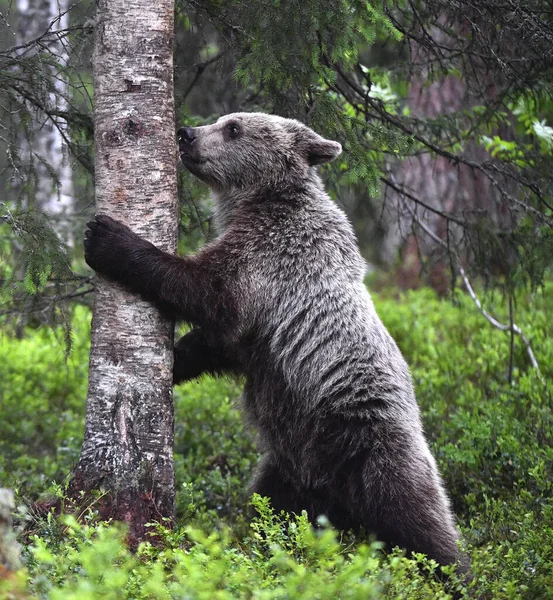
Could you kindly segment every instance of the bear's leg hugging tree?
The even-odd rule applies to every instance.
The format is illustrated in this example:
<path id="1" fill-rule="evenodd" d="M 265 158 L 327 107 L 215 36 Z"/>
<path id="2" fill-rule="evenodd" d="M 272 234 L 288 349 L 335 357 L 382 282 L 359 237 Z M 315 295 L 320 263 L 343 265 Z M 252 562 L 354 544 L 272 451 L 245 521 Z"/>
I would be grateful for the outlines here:
<path id="1" fill-rule="evenodd" d="M 175 348 L 175 383 L 206 373 L 238 372 L 245 376 L 244 402 L 248 417 L 258 430 L 264 454 L 251 490 L 270 497 L 275 508 L 295 512 L 305 509 L 312 519 L 323 513 L 339 528 L 364 528 L 386 542 L 429 555 L 442 565 L 463 561 L 457 547 L 459 535 L 437 466 L 425 439 L 408 367 L 395 343 L 379 319 L 363 280 L 365 267 L 352 228 L 343 212 L 329 198 L 313 166 L 335 159 L 342 150 L 338 143 L 324 139 L 297 121 L 264 114 L 241 113 L 224 116 L 211 126 L 179 129 L 179 149 L 183 165 L 213 189 L 219 237 L 194 255 L 181 258 L 161 251 L 115 220 L 99 215 L 89 225 L 85 242 L 87 262 L 95 269 L 155 303 L 171 315 L 192 325 L 192 331 L 181 339 Z"/>

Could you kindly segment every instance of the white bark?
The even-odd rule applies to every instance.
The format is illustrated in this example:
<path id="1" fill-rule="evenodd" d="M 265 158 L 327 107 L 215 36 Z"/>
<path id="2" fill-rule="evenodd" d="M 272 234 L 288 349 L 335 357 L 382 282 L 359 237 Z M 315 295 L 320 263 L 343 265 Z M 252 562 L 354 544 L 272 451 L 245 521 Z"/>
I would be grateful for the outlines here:
<path id="1" fill-rule="evenodd" d="M 10 571 L 14 571 L 20 568 L 19 552 L 20 548 L 17 542 L 13 527 L 12 513 L 15 507 L 13 491 L 0 487 L 0 579 Z"/>
<path id="2" fill-rule="evenodd" d="M 93 323 L 85 438 L 72 485 L 73 492 L 103 487 L 110 491 L 110 504 L 105 506 L 104 515 L 129 522 L 132 540 L 138 541 L 144 534 L 144 524 L 156 518 L 172 516 L 174 502 L 172 379 L 173 347 L 173 326 L 155 307 L 115 285 L 97 276 Z M 94 55 L 96 213 L 108 214 L 121 221 L 165 251 L 175 252 L 177 237 L 176 151 L 174 125 L 172 45 L 173 41 L 173 0 L 99 0 Z"/>
<path id="3" fill-rule="evenodd" d="M 33 185 L 35 206 L 52 217 L 54 227 L 64 240 L 71 243 L 73 195 L 72 174 L 67 145 L 63 139 L 68 137 L 66 121 L 59 117 L 54 117 L 54 121 L 41 111 L 33 122 L 29 136 L 22 137 L 21 149 L 24 160 L 29 164 Z M 68 0 L 17 0 L 17 44 L 22 45 L 39 38 L 48 32 L 57 32 L 65 30 L 69 26 L 68 11 L 69 5 Z M 68 84 L 59 68 L 49 65 L 42 70 L 42 77 L 48 77 L 48 92 L 43 99 L 47 108 L 55 112 L 67 110 Z M 68 64 L 68 56 L 66 42 L 56 36 L 49 35 L 39 43 L 23 50 L 26 54 L 43 52 L 47 50 L 62 68 Z"/>

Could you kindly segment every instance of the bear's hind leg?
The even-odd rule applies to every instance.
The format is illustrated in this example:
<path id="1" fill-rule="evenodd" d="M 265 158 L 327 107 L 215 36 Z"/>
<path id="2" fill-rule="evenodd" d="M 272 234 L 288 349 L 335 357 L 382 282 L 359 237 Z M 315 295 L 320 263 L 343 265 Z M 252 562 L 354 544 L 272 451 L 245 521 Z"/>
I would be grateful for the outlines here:
<path id="1" fill-rule="evenodd" d="M 457 543 L 460 537 L 449 502 L 434 461 L 429 452 L 417 450 L 416 446 L 404 444 L 390 444 L 387 448 L 380 446 L 380 452 L 368 451 L 349 462 L 349 469 L 341 474 L 340 486 L 346 500 L 344 507 L 366 531 L 375 533 L 378 539 L 390 546 L 398 546 L 410 552 L 424 553 L 442 566 L 463 562 Z"/>
<path id="2" fill-rule="evenodd" d="M 373 498 L 377 499 L 371 508 L 373 522 L 377 533 L 380 538 L 391 545 L 397 545 L 409 552 L 420 552 L 435 560 L 441 566 L 457 564 L 459 573 L 466 572 L 467 562 L 457 546 L 460 537 L 446 494 L 434 469 L 430 467 L 423 476 L 422 469 L 412 471 L 409 477 L 405 471 L 399 478 L 400 469 L 396 473 L 396 480 L 387 482 L 375 490 Z"/>
<path id="3" fill-rule="evenodd" d="M 257 472 L 250 487 L 250 492 L 265 496 L 270 498 L 272 507 L 277 515 L 282 511 L 299 515 L 304 510 L 306 510 L 310 519 L 314 519 L 318 515 L 314 501 L 310 494 L 302 490 L 298 490 L 294 485 L 283 476 L 281 470 L 277 467 L 273 458 L 269 456 L 264 456 L 261 461 L 258 467 Z"/>

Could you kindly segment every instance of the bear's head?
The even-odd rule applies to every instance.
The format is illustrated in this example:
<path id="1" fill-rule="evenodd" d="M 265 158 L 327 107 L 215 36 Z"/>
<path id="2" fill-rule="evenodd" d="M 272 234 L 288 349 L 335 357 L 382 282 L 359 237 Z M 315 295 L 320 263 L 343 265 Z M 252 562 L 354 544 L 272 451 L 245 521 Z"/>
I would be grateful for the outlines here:
<path id="1" fill-rule="evenodd" d="M 260 188 L 288 183 L 299 183 L 308 176 L 310 167 L 333 160 L 341 153 L 341 144 L 325 139 L 298 121 L 261 113 L 234 113 L 220 118 L 217 122 L 211 125 L 191 128 L 183 126 L 178 132 L 180 157 L 188 170 L 216 190 Z"/>

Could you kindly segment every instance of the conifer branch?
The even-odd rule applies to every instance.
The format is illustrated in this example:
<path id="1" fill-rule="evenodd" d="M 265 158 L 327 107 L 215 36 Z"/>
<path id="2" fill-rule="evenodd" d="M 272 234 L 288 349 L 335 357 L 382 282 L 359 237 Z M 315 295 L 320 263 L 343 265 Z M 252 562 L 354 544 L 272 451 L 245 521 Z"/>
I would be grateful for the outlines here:
<path id="1" fill-rule="evenodd" d="M 447 250 L 450 255 L 452 254 L 466 289 L 469 295 L 480 312 L 493 326 L 502 331 L 510 331 L 511 335 L 515 334 L 519 336 L 524 344 L 531 363 L 537 374 L 539 379 L 543 382 L 539 366 L 531 346 L 530 342 L 519 326 L 514 323 L 514 318 L 511 310 L 510 324 L 503 324 L 494 317 L 484 308 L 473 287 L 462 265 L 459 255 L 442 239 L 433 232 L 418 216 L 415 209 L 410 206 L 404 200 L 404 205 L 414 220 L 429 237 L 442 247 Z"/>

